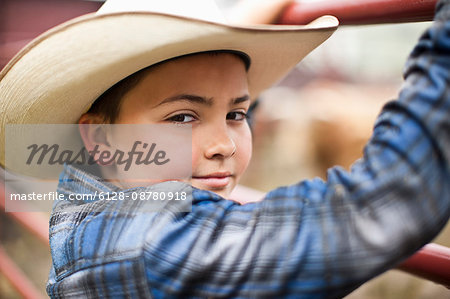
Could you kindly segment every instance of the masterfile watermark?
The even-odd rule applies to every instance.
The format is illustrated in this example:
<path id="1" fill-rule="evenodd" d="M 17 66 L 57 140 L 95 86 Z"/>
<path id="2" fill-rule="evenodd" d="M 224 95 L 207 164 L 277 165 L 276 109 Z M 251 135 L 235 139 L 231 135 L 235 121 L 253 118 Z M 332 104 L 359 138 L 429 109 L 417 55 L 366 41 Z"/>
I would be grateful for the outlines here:
<path id="1" fill-rule="evenodd" d="M 57 144 L 50 145 L 46 144 L 33 144 L 27 147 L 30 151 L 29 157 L 26 161 L 27 166 L 35 163 L 40 166 L 44 163 L 51 165 L 59 164 L 60 165 L 71 164 L 82 165 L 86 164 L 91 165 L 99 164 L 104 166 L 113 163 L 120 165 L 126 164 L 124 170 L 128 171 L 133 163 L 137 165 L 149 165 L 153 163 L 156 165 L 163 165 L 169 162 L 171 158 L 166 158 L 166 152 L 163 150 L 155 150 L 156 143 L 149 144 L 141 141 L 135 141 L 130 151 L 126 152 L 116 149 L 113 153 L 108 150 L 99 151 L 99 145 L 95 145 L 93 150 L 87 152 L 86 148 L 80 148 L 78 152 L 71 150 L 60 150 L 60 146 Z M 98 155 L 98 159 L 93 158 Z M 142 146 L 142 150 L 138 149 Z"/>
<path id="2" fill-rule="evenodd" d="M 185 181 L 192 176 L 191 150 L 192 142 L 192 128 L 188 125 L 181 126 L 174 124 L 130 125 L 104 124 L 82 125 L 73 124 L 65 125 L 47 125 L 7 125 L 5 132 L 5 186 L 9 193 L 6 197 L 6 209 L 12 211 L 31 209 L 20 207 L 23 202 L 32 202 L 36 205 L 30 210 L 38 212 L 40 202 L 52 202 L 60 200 L 71 200 L 67 194 L 56 193 L 60 175 L 67 166 L 88 176 L 100 178 L 99 180 L 123 189 L 151 186 L 157 183 L 171 181 Z M 145 196 L 139 193 L 122 192 L 120 199 L 139 200 Z M 113 201 L 115 197 L 95 194 L 94 199 Z M 160 193 L 167 195 L 167 199 L 172 197 L 167 194 L 176 194 L 177 190 L 169 190 L 173 193 Z M 81 132 L 88 132 L 89 138 L 83 138 Z M 8 207 L 8 202 L 14 202 L 14 208 Z M 85 200 L 90 197 L 86 195 Z"/>
<path id="3" fill-rule="evenodd" d="M 123 192 L 100 192 L 96 191 L 93 193 L 76 193 L 64 194 L 53 191 L 42 193 L 33 192 L 29 193 L 10 193 L 8 197 L 9 201 L 56 201 L 60 200 L 79 201 L 121 201 L 125 200 L 142 201 L 183 201 L 187 200 L 189 195 L 187 191 L 155 191 L 139 190 L 141 191 Z"/>

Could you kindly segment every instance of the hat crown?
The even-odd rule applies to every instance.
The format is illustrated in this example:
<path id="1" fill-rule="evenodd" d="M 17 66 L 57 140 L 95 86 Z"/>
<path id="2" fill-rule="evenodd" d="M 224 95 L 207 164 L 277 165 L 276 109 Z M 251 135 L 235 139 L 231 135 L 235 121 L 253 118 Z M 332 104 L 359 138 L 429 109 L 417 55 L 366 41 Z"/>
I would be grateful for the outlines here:
<path id="1" fill-rule="evenodd" d="M 97 15 L 101 15 L 122 12 L 141 12 L 160 13 L 185 17 L 206 21 L 225 24 L 227 23 L 224 16 L 217 5 L 214 0 L 107 0 L 97 12 Z"/>

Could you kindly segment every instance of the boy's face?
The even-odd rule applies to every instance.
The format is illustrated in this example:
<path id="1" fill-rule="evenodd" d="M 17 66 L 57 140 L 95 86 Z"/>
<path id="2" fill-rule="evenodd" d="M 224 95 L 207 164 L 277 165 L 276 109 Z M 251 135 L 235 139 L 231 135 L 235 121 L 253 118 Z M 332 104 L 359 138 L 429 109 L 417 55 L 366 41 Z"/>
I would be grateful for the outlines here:
<path id="1" fill-rule="evenodd" d="M 223 53 L 224 54 L 200 54 L 177 59 L 153 67 L 140 82 L 124 96 L 116 123 L 121 124 L 149 124 L 168 123 L 187 124 L 192 125 L 192 177 L 189 183 L 195 187 L 215 192 L 224 197 L 228 197 L 247 167 L 251 157 L 252 146 L 251 133 L 245 117 L 250 104 L 247 80 L 247 74 L 244 63 L 236 55 Z"/>

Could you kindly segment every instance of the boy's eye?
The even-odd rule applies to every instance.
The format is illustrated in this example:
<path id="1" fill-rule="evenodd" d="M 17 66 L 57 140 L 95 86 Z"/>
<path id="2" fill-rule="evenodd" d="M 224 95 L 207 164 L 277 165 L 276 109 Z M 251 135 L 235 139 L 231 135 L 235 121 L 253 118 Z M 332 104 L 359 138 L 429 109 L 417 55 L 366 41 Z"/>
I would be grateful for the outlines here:
<path id="1" fill-rule="evenodd" d="M 231 120 L 235 120 L 239 121 L 244 120 L 247 118 L 247 114 L 243 112 L 229 112 L 226 117 L 227 119 Z"/>
<path id="2" fill-rule="evenodd" d="M 179 115 L 175 115 L 167 119 L 169 121 L 177 123 L 187 123 L 195 120 L 195 117 L 191 115 L 187 114 L 177 114 Z"/>

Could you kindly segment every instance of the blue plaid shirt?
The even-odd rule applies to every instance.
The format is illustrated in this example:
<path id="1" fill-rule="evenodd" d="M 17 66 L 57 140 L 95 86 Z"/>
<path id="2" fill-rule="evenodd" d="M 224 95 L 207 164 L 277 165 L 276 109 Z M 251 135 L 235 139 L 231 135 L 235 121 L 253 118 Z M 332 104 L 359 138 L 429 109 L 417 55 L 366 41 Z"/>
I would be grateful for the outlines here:
<path id="1" fill-rule="evenodd" d="M 376 122 L 373 135 L 365 148 L 364 157 L 354 164 L 350 172 L 337 168 L 329 169 L 327 181 L 315 179 L 276 189 L 269 193 L 262 202 L 241 205 L 206 191 L 192 189 L 192 211 L 182 213 L 171 207 L 159 212 L 145 212 L 147 203 L 140 201 L 112 201 L 96 200 L 88 202 L 62 201 L 56 204 L 50 220 L 50 241 L 53 263 L 46 292 L 52 297 L 173 298 L 205 298 L 209 297 L 256 298 L 335 298 L 344 296 L 366 281 L 396 265 L 432 239 L 449 220 L 450 207 L 450 0 L 439 2 L 433 26 L 424 34 L 411 54 L 405 69 L 405 82 L 398 100 L 387 104 Z M 68 166 L 60 179 L 59 192 L 67 195 L 71 193 L 96 194 L 118 190 L 94 176 Z M 190 187 L 182 183 L 168 182 L 141 189 L 156 191 L 170 190 L 191 192 Z"/>

